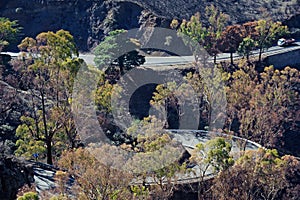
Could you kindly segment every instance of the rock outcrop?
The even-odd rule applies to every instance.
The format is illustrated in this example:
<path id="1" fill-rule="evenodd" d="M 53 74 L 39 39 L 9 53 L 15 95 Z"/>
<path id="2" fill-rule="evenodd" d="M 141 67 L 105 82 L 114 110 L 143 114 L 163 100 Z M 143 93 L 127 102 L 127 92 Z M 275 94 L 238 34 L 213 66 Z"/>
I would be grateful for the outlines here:
<path id="1" fill-rule="evenodd" d="M 18 189 L 27 184 L 28 186 L 32 185 L 34 181 L 33 176 L 33 171 L 31 167 L 32 166 L 27 165 L 22 161 L 18 160 L 15 158 L 11 156 L 4 156 L 1 152 L 1 145 L 0 148 L 0 200 L 11 200 L 16 199 L 16 195 L 18 191 Z"/>

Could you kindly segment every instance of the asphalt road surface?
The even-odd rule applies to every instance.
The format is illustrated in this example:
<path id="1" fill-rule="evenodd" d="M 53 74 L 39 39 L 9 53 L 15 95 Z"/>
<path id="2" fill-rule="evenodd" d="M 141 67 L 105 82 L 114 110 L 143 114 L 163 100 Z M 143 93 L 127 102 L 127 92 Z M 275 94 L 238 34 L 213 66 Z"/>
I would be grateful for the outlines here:
<path id="1" fill-rule="evenodd" d="M 141 66 L 151 66 L 156 67 L 154 66 L 160 67 L 158 66 L 175 65 L 186 64 L 194 62 L 195 60 L 194 56 L 177 56 L 159 57 L 155 57 L 147 56 L 148 57 L 145 57 L 146 62 Z M 274 46 L 270 48 L 265 52 L 263 54 L 264 56 L 268 56 L 278 54 L 295 50 L 300 49 L 300 42 L 296 42 L 293 46 L 284 47 Z M 91 65 L 95 65 L 94 61 L 94 57 L 96 57 L 92 54 L 90 53 L 88 54 L 80 54 L 79 57 L 83 59 L 87 64 Z M 221 53 L 223 54 L 218 54 L 217 59 L 217 61 L 222 61 L 231 59 L 230 58 L 230 54 L 228 53 Z M 252 56 L 258 56 L 259 52 L 260 51 L 256 50 L 252 52 Z M 240 58 L 240 57 L 237 53 L 233 54 L 234 59 Z"/>
<path id="2" fill-rule="evenodd" d="M 146 62 L 141 66 L 147 66 L 156 67 L 170 65 L 176 65 L 192 63 L 194 60 L 195 62 L 194 56 L 177 56 L 159 57 L 155 57 L 147 56 L 146 58 L 145 56 Z M 300 49 L 300 42 L 295 42 L 294 45 L 286 47 L 273 46 L 263 53 L 264 56 L 268 56 L 278 54 L 295 50 Z M 94 60 L 95 56 L 91 53 L 86 53 L 88 54 L 80 54 L 79 57 L 83 59 L 88 65 L 95 65 Z M 218 54 L 217 59 L 217 61 L 222 61 L 231 59 L 230 58 L 230 54 L 228 53 L 221 53 L 223 54 Z M 3 52 L 0 54 L 7 54 L 13 57 L 17 57 L 20 53 L 7 52 Z M 259 52 L 256 50 L 252 52 L 252 56 L 257 56 Z M 233 54 L 234 59 L 240 58 L 240 57 L 237 53 Z"/>

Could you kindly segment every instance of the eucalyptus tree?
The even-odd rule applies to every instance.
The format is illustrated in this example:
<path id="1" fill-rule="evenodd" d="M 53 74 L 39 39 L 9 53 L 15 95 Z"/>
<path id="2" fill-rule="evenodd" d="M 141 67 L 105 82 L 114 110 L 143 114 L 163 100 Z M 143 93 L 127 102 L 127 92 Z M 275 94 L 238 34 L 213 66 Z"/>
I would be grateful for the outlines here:
<path id="1" fill-rule="evenodd" d="M 53 152 L 55 148 L 58 153 L 64 148 L 69 145 L 74 147 L 74 141 L 76 137 L 76 133 L 74 123 L 72 119 L 70 108 L 72 88 L 74 78 L 82 62 L 77 58 L 73 56 L 79 56 L 72 36 L 68 31 L 60 30 L 54 33 L 50 31 L 38 34 L 35 39 L 27 37 L 18 46 L 22 54 L 18 59 L 13 62 L 14 67 L 20 77 L 20 85 L 23 89 L 28 91 L 30 95 L 29 102 L 30 107 L 25 115 L 21 117 L 22 124 L 17 129 L 17 135 L 19 139 L 17 142 L 17 149 L 16 154 L 30 157 L 30 155 L 39 153 L 42 158 L 46 153 L 47 163 L 53 164 Z"/>
<path id="2" fill-rule="evenodd" d="M 215 6 L 211 5 L 206 7 L 206 11 L 203 16 L 208 19 L 208 25 L 204 25 L 202 21 L 200 13 L 196 13 L 188 20 L 183 19 L 181 23 L 175 19 L 170 24 L 171 28 L 176 29 L 183 37 L 183 39 L 187 46 L 191 47 L 192 51 L 195 55 L 196 60 L 197 62 L 199 58 L 199 54 L 203 56 L 202 48 L 207 51 L 209 55 L 214 57 L 214 62 L 216 62 L 216 57 L 219 52 L 218 43 L 221 38 L 221 35 L 227 21 L 227 16 L 222 12 L 218 10 Z M 208 58 L 203 58 L 204 62 Z"/>
<path id="3" fill-rule="evenodd" d="M 270 19 L 262 19 L 257 22 L 257 27 L 256 25 L 255 29 L 257 33 L 256 42 L 257 40 L 257 46 L 259 50 L 259 62 L 261 62 L 262 56 L 262 54 L 264 51 L 272 46 L 274 41 L 280 37 L 287 34 L 288 32 L 288 27 L 281 24 L 283 23 L 279 22 L 275 22 Z"/>

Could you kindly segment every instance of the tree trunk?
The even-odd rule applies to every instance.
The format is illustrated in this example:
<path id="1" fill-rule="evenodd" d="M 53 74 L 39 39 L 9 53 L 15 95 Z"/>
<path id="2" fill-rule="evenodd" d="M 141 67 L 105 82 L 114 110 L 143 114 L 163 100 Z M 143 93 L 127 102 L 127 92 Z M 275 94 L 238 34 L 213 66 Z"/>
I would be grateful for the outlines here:
<path id="1" fill-rule="evenodd" d="M 261 63 L 262 52 L 262 48 L 260 48 L 259 51 L 259 63 Z"/>
<path id="2" fill-rule="evenodd" d="M 48 139 L 46 143 L 47 149 L 47 164 L 53 165 L 52 156 L 52 147 L 51 140 L 49 141 Z"/>
<path id="3" fill-rule="evenodd" d="M 120 67 L 120 74 L 122 75 L 126 74 L 124 72 L 124 68 L 121 64 Z"/>
<path id="4" fill-rule="evenodd" d="M 118 63 L 120 71 L 120 74 L 121 76 L 125 74 L 124 71 L 124 69 L 125 67 L 123 62 L 121 58 L 120 60 L 119 58 Z"/>
<path id="5" fill-rule="evenodd" d="M 51 139 L 49 139 L 49 136 L 46 118 L 46 112 L 45 99 L 44 94 L 45 93 L 41 92 L 42 102 L 43 121 L 44 129 L 44 133 L 46 137 L 47 154 L 47 163 L 51 165 L 53 164 L 52 161 L 52 152 L 51 152 L 52 150 Z"/>
<path id="6" fill-rule="evenodd" d="M 233 62 L 233 52 L 230 52 L 230 55 L 231 65 L 235 64 Z"/>

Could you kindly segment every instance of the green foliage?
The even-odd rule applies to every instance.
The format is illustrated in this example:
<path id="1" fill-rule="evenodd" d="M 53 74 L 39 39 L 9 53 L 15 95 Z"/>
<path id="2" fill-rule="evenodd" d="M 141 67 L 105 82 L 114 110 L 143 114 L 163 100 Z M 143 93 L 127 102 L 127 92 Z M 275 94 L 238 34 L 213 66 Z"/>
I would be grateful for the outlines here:
<path id="1" fill-rule="evenodd" d="M 179 27 L 178 31 L 183 34 L 186 35 L 195 42 L 199 43 L 199 44 L 204 46 L 206 37 L 207 37 L 208 33 L 207 28 L 204 27 L 201 21 L 200 17 L 200 13 L 197 13 L 191 17 L 189 21 L 183 20 Z"/>
<path id="2" fill-rule="evenodd" d="M 162 130 L 163 124 L 163 122 L 153 117 L 148 117 L 141 121 L 137 120 L 133 122 L 132 126 L 127 129 L 127 134 L 131 136 L 136 139 L 137 143 L 132 145 L 134 145 L 133 149 L 134 148 L 136 151 L 147 152 L 153 152 L 158 150 L 163 147 L 167 144 L 171 142 L 171 139 L 169 135 Z"/>
<path id="3" fill-rule="evenodd" d="M 214 172 L 218 172 L 227 169 L 234 164 L 234 162 L 233 158 L 230 154 L 231 148 L 231 144 L 227 142 L 224 138 L 217 137 L 208 141 L 204 144 L 200 143 L 196 145 L 196 148 L 193 153 L 191 158 L 190 159 L 194 162 L 195 162 L 200 166 L 203 176 L 204 176 L 209 168 L 212 167 Z"/>
<path id="4" fill-rule="evenodd" d="M 113 85 L 108 82 L 110 81 L 106 81 L 98 87 L 97 88 L 95 95 L 95 102 L 98 107 L 99 110 L 103 112 L 103 111 L 110 112 L 112 108 L 111 107 L 111 102 L 112 92 L 114 87 Z"/>
<path id="5" fill-rule="evenodd" d="M 105 79 L 105 75 L 103 71 L 96 69 L 95 68 L 93 73 L 97 74 L 98 78 L 98 84 L 97 88 L 95 92 L 95 102 L 99 111 L 102 113 L 110 113 L 112 110 L 113 109 L 111 104 L 112 98 L 120 98 L 120 96 L 119 96 L 122 90 L 122 88 L 121 87 L 117 85 L 113 85 L 110 81 Z M 116 108 L 119 109 L 121 108 Z"/>
<path id="6" fill-rule="evenodd" d="M 205 17 L 209 18 L 208 19 L 208 26 L 206 27 L 202 24 L 200 13 L 197 13 L 191 17 L 189 21 L 183 20 L 181 24 L 176 20 L 172 20 L 171 25 L 170 23 L 171 28 L 177 29 L 179 33 L 183 38 L 184 43 L 189 46 L 194 54 L 196 59 L 202 59 L 206 60 L 207 59 L 204 55 L 203 48 L 209 53 L 207 54 L 214 56 L 214 59 L 219 52 L 218 47 L 218 41 L 221 37 L 221 34 L 225 26 L 227 20 L 227 16 L 223 13 L 217 10 L 215 6 L 211 5 L 206 7 Z M 199 56 L 204 56 L 204 58 L 200 58 Z"/>
<path id="7" fill-rule="evenodd" d="M 134 67 L 141 65 L 145 62 L 145 58 L 139 54 L 137 50 L 139 46 L 139 42 L 133 39 L 129 39 L 127 35 L 127 31 L 123 30 L 116 30 L 110 32 L 100 44 L 96 47 L 94 51 L 95 57 L 94 61 L 95 61 L 97 67 L 101 69 L 109 67 L 116 68 L 114 67 L 119 67 L 121 75 L 125 73 L 125 70 L 129 70 Z"/>
<path id="8" fill-rule="evenodd" d="M 257 41 L 257 45 L 260 51 L 259 57 L 259 61 L 261 61 L 261 55 L 264 50 L 267 49 L 272 46 L 274 41 L 280 37 L 287 34 L 288 33 L 288 29 L 287 26 L 283 26 L 281 22 L 273 22 L 272 20 L 268 19 L 267 20 L 263 19 L 264 20 L 260 20 L 257 22 L 257 26 L 255 28 L 257 35 L 255 39 Z"/>
<path id="9" fill-rule="evenodd" d="M 218 53 L 220 53 L 219 47 L 218 45 L 220 38 L 221 40 L 222 33 L 223 31 L 228 18 L 225 14 L 217 10 L 218 9 L 214 6 L 212 5 L 207 7 L 206 8 L 206 15 L 208 18 L 209 25 L 208 30 L 209 36 L 206 41 L 207 50 L 210 55 L 214 57 L 214 63 L 216 63 L 216 57 Z"/>
<path id="10" fill-rule="evenodd" d="M 156 90 L 153 94 L 152 100 L 150 102 L 151 105 L 159 107 L 160 106 L 165 107 L 166 105 L 167 99 L 169 99 L 169 101 L 175 101 L 174 97 L 175 98 L 178 94 L 177 92 L 178 90 L 178 86 L 176 82 L 174 81 L 172 82 L 168 82 L 165 84 L 163 84 L 157 85 Z"/>
<path id="11" fill-rule="evenodd" d="M 49 132 L 47 133 L 45 130 L 42 111 L 40 109 L 37 113 L 36 118 L 23 116 L 22 115 L 21 120 L 22 124 L 18 126 L 16 132 L 16 136 L 19 138 L 16 143 L 17 149 L 14 153 L 18 156 L 23 156 L 29 159 L 33 159 L 33 154 L 38 153 L 39 155 L 38 159 L 41 160 L 45 158 L 47 150 L 45 144 L 47 141 L 48 134 L 53 134 L 51 131 L 56 129 L 57 119 L 54 119 L 58 116 L 53 116 L 53 118 L 47 120 L 46 128 Z M 52 144 L 52 154 L 56 155 L 61 153 L 63 149 L 67 148 L 67 144 L 65 142 L 67 139 L 65 135 L 60 131 L 56 131 L 54 135 L 51 136 Z M 52 110 L 52 114 L 54 114 L 55 110 Z"/>
<path id="12" fill-rule="evenodd" d="M 53 196 L 48 200 L 68 200 L 68 198 L 67 197 L 62 195 L 57 195 L 59 196 Z"/>
<path id="13" fill-rule="evenodd" d="M 20 31 L 20 27 L 18 25 L 17 21 L 10 21 L 9 19 L 1 17 L 0 20 L 0 53 L 4 47 L 8 45 L 9 45 L 9 43 L 15 40 Z"/>
<path id="14" fill-rule="evenodd" d="M 185 81 L 178 85 L 176 82 L 168 82 L 162 85 L 158 85 L 155 92 L 153 94 L 150 104 L 154 106 L 158 110 L 164 110 L 169 107 L 176 108 L 180 117 L 179 120 L 183 117 L 190 117 L 190 120 L 199 120 L 200 127 L 203 129 L 206 126 L 210 125 L 212 130 L 217 125 L 220 119 L 221 121 L 224 114 L 224 106 L 226 94 L 224 86 L 222 82 L 228 79 L 221 71 L 220 69 L 211 67 L 201 67 L 201 72 L 189 73 L 184 77 Z M 181 112 L 180 107 L 184 107 L 184 106 L 188 107 L 193 108 L 194 115 L 190 113 Z M 214 117 L 210 119 L 209 113 L 213 112 Z M 200 116 L 200 119 L 195 117 L 196 116 Z M 185 128 L 191 128 L 190 126 Z"/>
<path id="15" fill-rule="evenodd" d="M 207 7 L 206 8 L 206 16 L 208 17 L 208 21 L 210 25 L 209 27 L 209 31 L 212 36 L 213 34 L 213 36 L 216 40 L 220 38 L 221 36 L 221 34 L 224 28 L 228 17 L 223 13 L 219 11 L 218 10 L 214 5 L 212 5 Z"/>
<path id="16" fill-rule="evenodd" d="M 38 194 L 34 192 L 28 192 L 26 193 L 22 196 L 18 197 L 17 200 L 38 200 L 39 198 L 38 199 Z"/>
<path id="17" fill-rule="evenodd" d="M 17 143 L 18 148 L 16 152 L 17 155 L 24 155 L 29 159 L 31 152 L 44 154 L 46 149 L 47 162 L 52 165 L 52 154 L 59 155 L 62 150 L 68 146 L 73 147 L 75 146 L 76 133 L 74 123 L 72 118 L 70 104 L 72 101 L 71 96 L 73 83 L 77 72 L 83 61 L 73 57 L 79 55 L 72 35 L 68 31 L 60 30 L 54 33 L 50 31 L 38 34 L 35 39 L 27 37 L 18 45 L 19 49 L 25 53 L 17 60 L 13 64 L 20 74 L 22 75 L 21 84 L 28 89 L 31 100 L 29 105 L 31 106 L 31 112 L 27 112 L 26 115 L 21 117 L 22 124 L 18 127 L 18 135 L 19 139 Z"/>
<path id="18" fill-rule="evenodd" d="M 139 199 L 144 199 L 149 196 L 149 189 L 144 186 L 137 185 L 133 185 L 130 187 L 132 194 L 133 192 L 134 197 L 138 198 Z"/>
<path id="19" fill-rule="evenodd" d="M 237 50 L 240 55 L 245 56 L 248 60 L 251 53 L 255 48 L 257 43 L 252 39 L 248 36 L 249 37 L 244 38 L 242 42 L 240 43 L 238 48 Z"/>
<path id="20" fill-rule="evenodd" d="M 185 20 L 186 19 L 182 20 L 181 25 L 177 20 L 173 20 L 170 26 L 177 29 L 179 36 L 181 36 L 185 45 L 189 47 L 193 53 L 195 57 L 196 60 L 201 59 L 202 59 L 206 60 L 207 58 L 206 54 L 202 54 L 203 50 L 202 48 L 207 49 L 206 42 L 207 38 L 209 34 L 207 29 L 203 24 L 200 17 L 200 13 L 194 13 L 196 14 L 192 15 L 189 21 Z M 204 57 L 199 58 L 199 55 L 204 56 Z"/>
<path id="21" fill-rule="evenodd" d="M 233 165 L 234 162 L 232 156 L 229 155 L 229 154 L 231 150 L 231 144 L 227 142 L 226 142 L 224 138 L 215 138 L 215 139 L 208 141 L 205 146 L 210 149 L 207 154 L 207 161 L 205 162 L 209 162 L 215 169 L 215 171 L 218 171 L 226 169 L 232 165 Z"/>
<path id="22" fill-rule="evenodd" d="M 16 135 L 18 137 L 20 137 L 20 139 L 18 139 L 16 143 L 17 149 L 14 153 L 18 156 L 23 156 L 29 159 L 33 159 L 33 154 L 38 153 L 39 155 L 38 159 L 40 159 L 44 158 L 46 153 L 46 149 L 44 146 L 44 142 L 35 140 L 30 134 L 29 128 L 25 125 L 22 125 L 17 128 Z"/>
<path id="23" fill-rule="evenodd" d="M 73 36 L 67 31 L 63 30 L 59 30 L 56 32 L 49 31 L 47 32 L 43 32 L 37 35 L 35 39 L 27 37 L 24 39 L 18 47 L 21 51 L 28 51 L 29 55 L 35 57 L 35 62 L 44 62 L 44 64 L 49 63 L 56 63 L 56 64 L 64 62 L 68 58 L 72 58 L 73 55 L 78 56 L 78 52 L 75 44 Z M 39 52 L 39 56 L 35 55 Z"/>
<path id="24" fill-rule="evenodd" d="M 280 157 L 275 149 L 270 150 L 260 149 L 255 151 L 246 151 L 245 154 L 238 159 L 234 166 L 220 173 L 214 180 L 214 184 L 211 190 L 215 199 L 290 199 L 297 199 L 299 194 L 299 190 L 296 182 L 289 177 L 294 177 L 295 173 L 299 173 L 300 162 L 295 158 L 291 156 L 286 156 Z"/>

